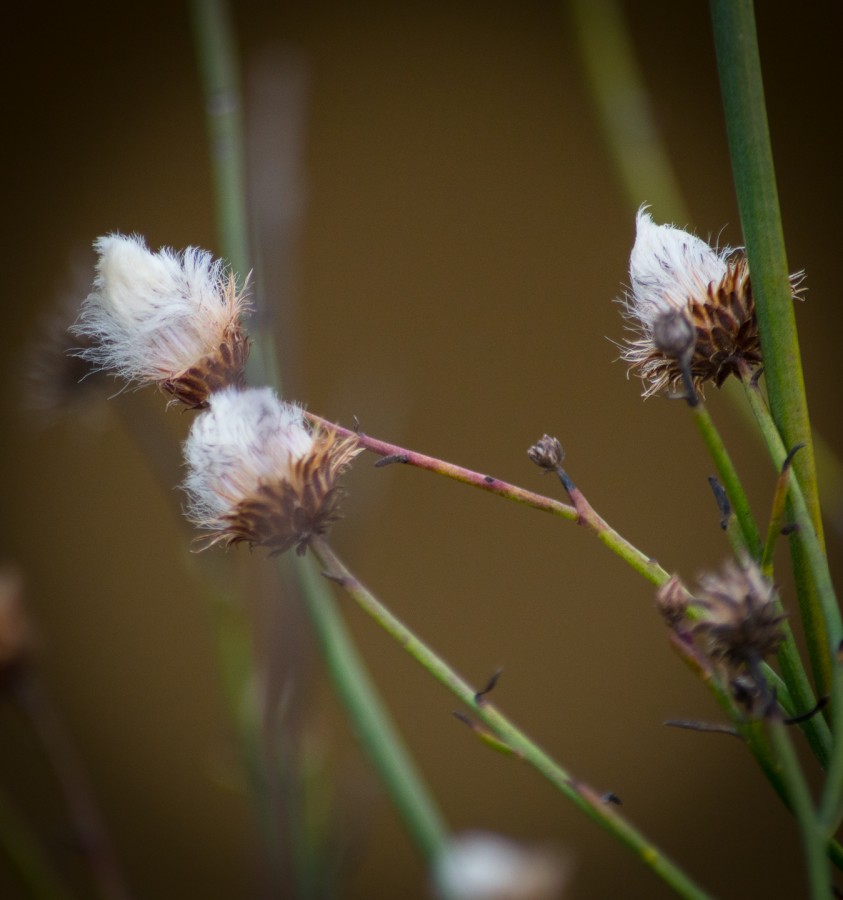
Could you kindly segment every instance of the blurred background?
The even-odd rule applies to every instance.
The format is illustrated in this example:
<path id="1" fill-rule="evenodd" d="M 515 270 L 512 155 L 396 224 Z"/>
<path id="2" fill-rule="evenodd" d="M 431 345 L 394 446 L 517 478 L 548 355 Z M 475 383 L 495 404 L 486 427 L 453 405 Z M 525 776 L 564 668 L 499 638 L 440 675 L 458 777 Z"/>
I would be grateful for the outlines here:
<path id="1" fill-rule="evenodd" d="M 561 488 L 530 464 L 524 452 L 545 431 L 561 438 L 568 471 L 600 513 L 639 547 L 688 580 L 729 554 L 706 479 L 713 471 L 685 407 L 658 397 L 644 403 L 611 344 L 624 334 L 615 298 L 623 292 L 637 204 L 619 181 L 588 86 L 570 8 L 552 2 L 234 4 L 246 104 L 259 289 L 275 310 L 285 394 L 321 414 L 378 436 L 561 498 Z M 195 557 L 181 512 L 179 445 L 191 420 L 151 390 L 109 397 L 116 385 L 92 380 L 80 389 L 32 364 L 32 351 L 63 306 L 77 306 L 90 288 L 94 238 L 109 231 L 144 234 L 151 247 L 196 245 L 219 252 L 204 108 L 189 11 L 182 3 L 80 3 L 50 8 L 19 3 L 10 15 L 2 64 L 6 95 L 4 255 L 9 276 L 2 398 L 2 560 L 21 572 L 43 683 L 73 740 L 135 897 L 269 897 L 274 881 L 235 736 L 250 695 L 228 696 L 219 649 L 248 621 L 276 693 L 255 702 L 279 710 L 271 723 L 302 747 L 310 778 L 329 786 L 316 797 L 340 896 L 424 898 L 427 874 L 331 694 L 294 595 L 273 588 L 271 562 L 244 549 Z M 669 717 L 720 721 L 710 697 L 670 650 L 647 583 L 576 526 L 419 471 L 395 466 L 376 470 L 364 455 L 347 477 L 349 496 L 333 543 L 362 580 L 478 687 L 502 666 L 494 701 L 576 776 L 623 799 L 623 811 L 717 897 L 800 896 L 803 874 L 796 830 L 738 740 L 664 728 Z M 839 53 L 820 6 L 761 5 L 758 26 L 790 267 L 807 273 L 806 300 L 797 311 L 813 425 L 840 454 L 839 377 Z M 571 898 L 667 896 L 657 879 L 525 766 L 490 751 L 451 715 L 457 703 L 354 607 L 344 603 L 347 623 L 395 719 L 453 829 L 484 829 L 560 850 L 571 865 Z M 654 1 L 626 7 L 631 34 L 689 213 L 682 226 L 732 245 L 741 244 L 706 5 Z M 0 707 L 0 779 L 3 791 L 40 838 L 76 897 L 93 895 L 53 774 L 25 717 L 8 701 Z M 775 473 L 731 399 L 712 388 L 707 396 L 762 522 L 769 508 Z M 840 577 L 840 508 L 828 539 Z M 0 860 L 0 896 L 21 894 Z"/>

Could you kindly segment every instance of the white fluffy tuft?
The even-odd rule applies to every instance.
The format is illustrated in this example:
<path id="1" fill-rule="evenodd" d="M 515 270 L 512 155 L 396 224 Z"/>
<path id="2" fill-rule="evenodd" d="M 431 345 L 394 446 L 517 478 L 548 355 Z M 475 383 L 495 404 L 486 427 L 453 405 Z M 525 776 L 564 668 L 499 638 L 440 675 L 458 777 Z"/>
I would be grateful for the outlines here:
<path id="1" fill-rule="evenodd" d="M 110 234 L 96 239 L 94 246 L 99 255 L 93 290 L 83 303 L 79 319 L 72 330 L 76 335 L 92 339 L 93 346 L 78 353 L 99 369 L 110 369 L 130 381 L 141 382 L 165 380 L 181 373 L 217 347 L 225 330 L 246 308 L 243 299 L 235 295 L 224 263 L 206 251 L 190 247 L 180 254 L 166 247 L 153 254 L 140 235 Z"/>
<path id="2" fill-rule="evenodd" d="M 294 463 L 312 452 L 314 441 L 300 408 L 293 404 L 282 402 L 270 388 L 239 389 L 231 387 L 211 396 L 210 409 L 195 419 L 183 449 L 188 470 L 184 485 L 189 498 L 189 515 L 195 521 L 211 527 L 223 516 L 233 513 L 241 502 L 255 496 L 260 485 L 271 480 L 285 479 Z"/>

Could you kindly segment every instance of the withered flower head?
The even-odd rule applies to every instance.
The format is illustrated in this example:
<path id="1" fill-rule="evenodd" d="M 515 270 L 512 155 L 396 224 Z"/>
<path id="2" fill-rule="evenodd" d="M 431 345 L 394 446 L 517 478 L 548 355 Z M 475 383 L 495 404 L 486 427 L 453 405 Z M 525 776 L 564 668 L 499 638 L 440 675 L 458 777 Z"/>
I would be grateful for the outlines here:
<path id="1" fill-rule="evenodd" d="M 781 623 L 785 617 L 778 609 L 776 590 L 772 582 L 763 576 L 754 561 L 740 566 L 729 560 L 719 573 L 707 573 L 699 578 L 700 591 L 693 604 L 702 611 L 702 617 L 693 625 L 692 632 L 696 643 L 709 658 L 720 661 L 733 670 L 750 667 L 776 651 L 783 637 Z"/>
<path id="2" fill-rule="evenodd" d="M 200 527 L 213 533 L 205 540 L 205 547 L 220 543 L 227 546 L 241 542 L 268 548 L 273 556 L 294 546 L 303 554 L 311 537 L 323 535 L 337 518 L 340 493 L 338 479 L 359 451 L 354 438 L 343 438 L 329 429 L 310 429 L 299 407 L 280 401 L 270 388 L 248 389 L 228 388 L 210 397 L 210 408 L 195 419 L 184 447 L 188 473 L 183 486 L 189 497 L 189 518 Z"/>
<path id="3" fill-rule="evenodd" d="M 527 454 L 531 461 L 541 468 L 552 472 L 557 470 L 564 460 L 564 451 L 558 439 L 546 434 L 527 450 Z"/>
<path id="4" fill-rule="evenodd" d="M 250 344 L 239 319 L 249 306 L 222 261 L 214 259 L 209 252 L 190 247 L 180 254 L 166 247 L 153 254 L 140 236 L 110 234 L 94 241 L 99 259 L 92 293 L 84 300 L 78 321 L 72 330 L 78 336 L 92 343 L 77 353 L 98 369 L 109 370 L 136 385 L 155 383 L 173 399 L 192 408 L 204 408 L 211 393 L 227 386 L 241 384 Z"/>
<path id="5" fill-rule="evenodd" d="M 719 387 L 730 374 L 738 374 L 741 361 L 756 367 L 761 361 L 761 349 L 747 262 L 743 253 L 728 248 L 714 249 L 696 236 L 672 226 L 656 224 L 643 207 L 638 213 L 636 238 L 630 259 L 631 291 L 621 300 L 632 336 L 621 347 L 621 357 L 643 381 L 645 397 L 682 382 L 682 365 L 688 365 L 697 390 L 709 381 Z M 794 290 L 800 279 L 797 275 L 791 280 Z"/>

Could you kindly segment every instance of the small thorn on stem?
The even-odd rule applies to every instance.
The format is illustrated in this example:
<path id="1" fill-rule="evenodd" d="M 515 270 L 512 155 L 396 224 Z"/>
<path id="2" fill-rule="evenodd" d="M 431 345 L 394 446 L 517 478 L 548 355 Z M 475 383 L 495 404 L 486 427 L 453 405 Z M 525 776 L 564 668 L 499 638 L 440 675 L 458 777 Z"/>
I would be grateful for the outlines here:
<path id="1" fill-rule="evenodd" d="M 378 468 L 397 463 L 405 464 L 409 462 L 409 456 L 406 454 L 394 454 L 385 456 L 375 462 L 374 467 Z"/>
<path id="2" fill-rule="evenodd" d="M 608 791 L 602 795 L 601 800 L 607 804 L 622 805 L 621 799 L 618 795 L 611 791 Z"/>
<path id="3" fill-rule="evenodd" d="M 754 371 L 750 379 L 750 387 L 757 389 L 759 381 L 764 371 L 764 367 L 762 366 Z"/>
<path id="4" fill-rule="evenodd" d="M 739 736 L 737 730 L 730 726 L 691 720 L 668 720 L 663 723 L 667 726 L 686 730 L 690 730 L 702 732 L 724 734 L 736 737 Z"/>
<path id="5" fill-rule="evenodd" d="M 352 422 L 352 430 L 356 433 L 360 433 L 360 422 L 358 417 L 354 414 Z"/>
<path id="6" fill-rule="evenodd" d="M 474 694 L 474 699 L 476 704 L 482 706 L 485 702 L 485 696 L 491 692 L 494 689 L 503 670 L 502 668 L 498 668 L 492 675 L 487 682 L 484 688 Z"/>
<path id="7" fill-rule="evenodd" d="M 727 530 L 730 518 L 732 514 L 732 507 L 725 489 L 715 476 L 709 476 L 708 480 L 721 515 L 720 526 L 723 531 Z"/>
<path id="8" fill-rule="evenodd" d="M 805 442 L 800 442 L 793 447 L 788 453 L 782 465 L 782 472 L 787 471 L 790 467 L 795 456 L 798 451 L 806 446 Z"/>
<path id="9" fill-rule="evenodd" d="M 829 703 L 829 696 L 825 695 L 820 698 L 812 709 L 799 715 L 784 719 L 782 724 L 789 725 L 797 725 L 809 720 L 823 710 Z"/>
<path id="10" fill-rule="evenodd" d="M 350 582 L 346 577 L 340 574 L 326 570 L 322 570 L 321 573 L 323 577 L 343 587 L 347 586 Z"/>

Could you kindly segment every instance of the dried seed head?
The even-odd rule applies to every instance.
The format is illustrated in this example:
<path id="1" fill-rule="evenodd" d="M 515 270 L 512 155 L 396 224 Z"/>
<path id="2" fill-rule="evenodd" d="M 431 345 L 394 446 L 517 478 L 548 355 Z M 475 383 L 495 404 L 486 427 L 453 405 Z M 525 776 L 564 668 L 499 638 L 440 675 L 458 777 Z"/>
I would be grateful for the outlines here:
<path id="1" fill-rule="evenodd" d="M 531 461 L 541 468 L 554 473 L 562 464 L 565 454 L 560 442 L 557 438 L 545 434 L 539 441 L 528 449 L 527 454 Z"/>
<path id="2" fill-rule="evenodd" d="M 77 352 L 98 369 L 110 370 L 131 383 L 142 385 L 155 382 L 171 398 L 192 408 L 204 408 L 210 394 L 226 386 L 242 384 L 245 365 L 249 351 L 249 341 L 240 324 L 240 317 L 249 307 L 223 263 L 204 251 L 192 247 L 179 254 L 165 247 L 156 253 L 149 252 L 142 237 L 113 234 L 99 238 L 94 245 L 99 255 L 93 291 L 84 302 L 78 322 L 72 330 L 79 338 L 91 340 L 91 345 Z"/>
<path id="3" fill-rule="evenodd" d="M 559 900 L 570 877 L 569 867 L 561 856 L 549 849 L 525 847 L 492 833 L 466 832 L 453 838 L 435 862 L 435 896 L 452 900 Z"/>
<path id="4" fill-rule="evenodd" d="M 761 349 L 747 262 L 742 253 L 726 248 L 715 250 L 694 235 L 672 226 L 655 224 L 643 207 L 638 213 L 636 238 L 630 259 L 631 291 L 622 301 L 632 337 L 621 346 L 621 357 L 643 381 L 645 397 L 680 383 L 682 378 L 681 364 L 688 364 L 697 389 L 712 381 L 719 387 L 730 374 L 738 374 L 741 362 L 754 366 L 761 364 Z M 794 276 L 791 281 L 795 293 L 800 276 Z"/>
<path id="5" fill-rule="evenodd" d="M 707 573 L 699 578 L 700 593 L 694 600 L 695 607 L 702 611 L 702 616 L 691 629 L 696 644 L 711 660 L 720 661 L 737 674 L 775 652 L 783 637 L 781 623 L 785 617 L 779 610 L 776 591 L 773 583 L 763 576 L 754 561 L 740 566 L 729 560 L 719 574 Z"/>
<path id="6" fill-rule="evenodd" d="M 659 588 L 656 594 L 656 606 L 667 624 L 672 628 L 676 628 L 684 619 L 691 599 L 689 592 L 682 583 L 678 575 L 674 575 Z"/>
<path id="7" fill-rule="evenodd" d="M 280 401 L 270 388 L 246 389 L 228 388 L 210 398 L 210 408 L 194 421 L 184 448 L 189 472 L 183 485 L 189 497 L 189 518 L 200 527 L 213 533 L 205 539 L 205 547 L 220 543 L 227 546 L 241 542 L 268 548 L 274 556 L 294 546 L 303 553 L 310 538 L 324 534 L 339 515 L 338 505 L 341 493 L 337 480 L 359 451 L 354 438 L 343 438 L 330 430 L 311 430 L 299 407 Z"/>

